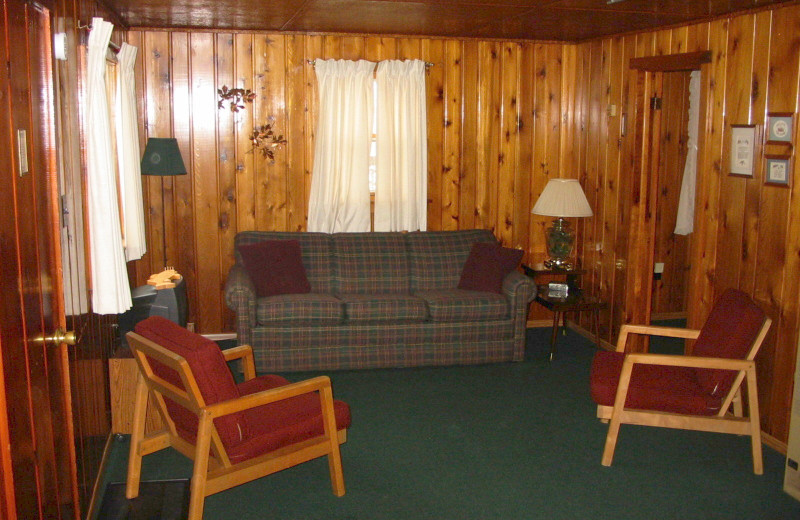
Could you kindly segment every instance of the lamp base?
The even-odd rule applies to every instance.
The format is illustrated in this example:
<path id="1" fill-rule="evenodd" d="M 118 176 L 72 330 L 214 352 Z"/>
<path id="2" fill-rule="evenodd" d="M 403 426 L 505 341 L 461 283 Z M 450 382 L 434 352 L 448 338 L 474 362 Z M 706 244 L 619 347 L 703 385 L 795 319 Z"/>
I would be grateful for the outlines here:
<path id="1" fill-rule="evenodd" d="M 555 258 L 550 258 L 544 262 L 544 266 L 548 269 L 561 270 L 573 270 L 575 267 L 573 263 L 567 259 Z"/>
<path id="2" fill-rule="evenodd" d="M 572 251 L 575 237 L 573 232 L 570 228 L 570 223 L 561 217 L 553 220 L 552 226 L 546 229 L 545 233 L 548 253 L 550 257 L 543 265 L 549 269 L 572 270 L 574 266 L 572 262 L 568 258 Z"/>

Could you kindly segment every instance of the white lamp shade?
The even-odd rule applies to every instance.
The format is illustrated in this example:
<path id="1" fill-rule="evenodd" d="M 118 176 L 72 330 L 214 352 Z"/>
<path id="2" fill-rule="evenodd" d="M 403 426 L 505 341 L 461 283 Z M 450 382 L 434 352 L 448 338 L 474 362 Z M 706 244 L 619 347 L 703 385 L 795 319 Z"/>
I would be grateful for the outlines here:
<path id="1" fill-rule="evenodd" d="M 584 193 L 577 179 L 565 179 L 560 178 L 549 180 L 532 210 L 532 214 L 555 217 L 589 217 L 593 215 L 592 210 Z"/>

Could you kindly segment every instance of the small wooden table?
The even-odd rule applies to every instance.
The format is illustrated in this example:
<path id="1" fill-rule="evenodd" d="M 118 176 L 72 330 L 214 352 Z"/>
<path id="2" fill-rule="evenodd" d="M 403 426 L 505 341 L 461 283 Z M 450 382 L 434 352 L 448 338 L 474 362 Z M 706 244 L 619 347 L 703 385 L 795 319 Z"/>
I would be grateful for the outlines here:
<path id="1" fill-rule="evenodd" d="M 567 297 L 548 296 L 548 284 L 537 285 L 537 295 L 534 301 L 553 312 L 553 328 L 551 338 L 551 349 L 549 358 L 551 362 L 555 355 L 559 325 L 563 328 L 563 333 L 566 334 L 566 313 L 571 312 L 577 313 L 587 311 L 592 311 L 592 327 L 595 338 L 595 344 L 599 344 L 599 311 L 607 306 L 605 302 L 596 297 L 584 295 L 578 285 L 578 279 L 580 275 L 585 274 L 584 270 L 535 269 L 523 264 L 524 273 L 534 279 L 539 276 L 553 275 L 558 276 L 565 276 L 569 288 Z"/>
<path id="2" fill-rule="evenodd" d="M 566 313 L 571 312 L 579 313 L 585 311 L 592 311 L 592 325 L 596 345 L 599 340 L 599 310 L 606 308 L 606 303 L 598 298 L 582 294 L 580 289 L 572 288 L 566 297 L 552 297 L 548 295 L 548 285 L 539 285 L 535 301 L 549 310 L 553 312 L 553 327 L 551 339 L 551 349 L 549 359 L 553 360 L 556 350 L 556 345 L 560 319 L 564 334 L 566 334 Z"/>

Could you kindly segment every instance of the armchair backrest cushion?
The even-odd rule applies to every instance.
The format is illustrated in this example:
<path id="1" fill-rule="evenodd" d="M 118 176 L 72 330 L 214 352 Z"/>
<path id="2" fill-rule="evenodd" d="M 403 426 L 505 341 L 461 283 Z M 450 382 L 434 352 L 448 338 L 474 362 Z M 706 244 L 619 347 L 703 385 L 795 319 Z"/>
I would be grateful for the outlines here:
<path id="1" fill-rule="evenodd" d="M 305 232 L 278 232 L 256 231 L 246 231 L 235 234 L 234 249 L 237 264 L 244 265 L 239 250 L 240 246 L 253 244 L 270 240 L 293 240 L 299 242 L 301 251 L 302 261 L 307 279 L 310 285 L 312 293 L 332 294 L 334 290 L 334 261 L 332 251 L 332 242 L 331 235 L 325 233 Z"/>
<path id="2" fill-rule="evenodd" d="M 336 267 L 336 291 L 341 294 L 410 293 L 409 265 L 405 242 L 401 233 L 376 233 L 337 233 L 332 236 L 333 250 Z"/>
<path id="3" fill-rule="evenodd" d="M 135 332 L 185 359 L 193 375 L 205 405 L 209 405 L 239 397 L 239 393 L 231 372 L 218 345 L 205 337 L 194 333 L 162 317 L 152 316 L 138 323 L 135 327 Z M 214 424 L 225 447 L 234 446 L 241 442 L 246 431 L 245 418 L 240 412 L 215 419 Z M 195 414 L 169 399 L 165 398 L 167 409 L 180 435 L 192 443 L 197 435 L 198 420 Z M 179 374 L 156 360 L 150 359 L 154 374 L 177 387 L 185 390 Z"/>
<path id="4" fill-rule="evenodd" d="M 457 231 L 431 231 L 407 233 L 403 235 L 406 241 L 409 256 L 412 292 L 446 289 L 456 289 L 459 283 L 464 265 L 474 243 L 479 242 L 497 243 L 492 231 L 475 229 Z"/>
<path id="5" fill-rule="evenodd" d="M 753 345 L 766 318 L 764 311 L 744 292 L 728 288 L 716 301 L 696 341 L 693 351 L 694 356 L 745 359 Z M 708 369 L 697 369 L 698 381 L 705 390 L 715 397 L 722 397 L 727 394 L 736 377 L 736 371 Z"/>

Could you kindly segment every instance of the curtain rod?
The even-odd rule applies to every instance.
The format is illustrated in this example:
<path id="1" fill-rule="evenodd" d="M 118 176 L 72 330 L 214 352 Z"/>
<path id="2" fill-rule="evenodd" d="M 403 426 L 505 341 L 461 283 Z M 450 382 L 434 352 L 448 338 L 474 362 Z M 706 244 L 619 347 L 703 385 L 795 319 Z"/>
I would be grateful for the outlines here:
<path id="1" fill-rule="evenodd" d="M 425 67 L 428 68 L 429 68 L 435 65 L 434 63 L 425 61 Z M 313 60 L 307 60 L 307 63 L 313 66 L 315 66 L 317 60 L 315 59 Z"/>
<path id="2" fill-rule="evenodd" d="M 108 46 L 115 54 L 118 54 L 120 50 L 120 46 L 113 42 L 114 41 L 109 41 Z M 78 30 L 82 30 L 91 31 L 92 28 L 91 24 L 82 25 L 79 20 L 77 27 Z"/>

